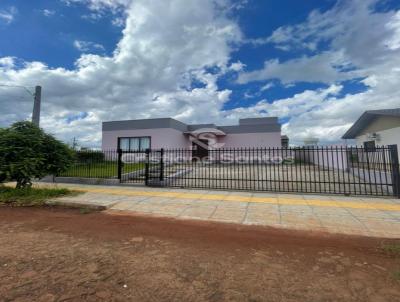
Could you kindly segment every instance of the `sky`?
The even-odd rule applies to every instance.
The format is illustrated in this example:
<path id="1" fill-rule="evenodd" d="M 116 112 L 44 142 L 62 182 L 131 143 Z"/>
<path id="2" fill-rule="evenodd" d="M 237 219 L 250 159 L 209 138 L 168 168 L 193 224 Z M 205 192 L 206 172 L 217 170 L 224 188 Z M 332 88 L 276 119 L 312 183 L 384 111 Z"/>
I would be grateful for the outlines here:
<path id="1" fill-rule="evenodd" d="M 220 125 L 236 124 L 239 118 L 252 117 L 277 116 L 282 124 L 282 134 L 288 135 L 292 145 L 301 144 L 305 138 L 317 137 L 321 144 L 341 144 L 341 137 L 357 118 L 366 110 L 400 107 L 400 1 L 396 0 L 235 0 L 0 0 L 0 127 L 5 127 L 17 121 L 30 119 L 33 103 L 31 94 L 36 84 L 43 87 L 41 127 L 69 144 L 75 136 L 81 146 L 98 147 L 101 143 L 101 121 L 167 117 L 171 117 L 187 123 L 214 123 Z"/>

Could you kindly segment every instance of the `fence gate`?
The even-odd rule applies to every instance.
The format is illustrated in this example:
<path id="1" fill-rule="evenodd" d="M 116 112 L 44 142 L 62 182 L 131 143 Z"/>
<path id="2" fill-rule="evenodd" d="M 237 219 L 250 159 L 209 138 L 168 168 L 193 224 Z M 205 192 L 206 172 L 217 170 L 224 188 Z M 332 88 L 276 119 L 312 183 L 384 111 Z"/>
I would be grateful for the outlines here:
<path id="1" fill-rule="evenodd" d="M 149 185 L 162 185 L 164 172 L 163 173 L 164 165 L 163 158 L 164 160 L 163 150 L 152 150 L 148 149 L 144 151 L 126 151 L 118 150 L 118 177 L 121 183 L 139 183 Z"/>
<path id="2" fill-rule="evenodd" d="M 117 150 L 118 158 L 117 162 L 118 178 L 121 183 L 133 183 L 146 184 L 146 170 L 148 166 L 147 161 L 148 163 L 148 156 L 149 152 L 143 151 L 129 151 Z"/>

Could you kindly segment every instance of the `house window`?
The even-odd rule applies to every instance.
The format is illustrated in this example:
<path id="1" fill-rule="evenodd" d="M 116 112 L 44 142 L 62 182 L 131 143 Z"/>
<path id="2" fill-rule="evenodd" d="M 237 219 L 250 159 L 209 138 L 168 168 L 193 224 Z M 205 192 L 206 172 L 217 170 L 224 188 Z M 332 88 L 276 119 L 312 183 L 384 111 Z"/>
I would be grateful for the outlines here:
<path id="1" fill-rule="evenodd" d="M 119 138 L 119 148 L 123 150 L 124 151 L 143 151 L 151 147 L 151 138 L 149 137 L 121 137 L 123 138 Z"/>
<path id="2" fill-rule="evenodd" d="M 366 152 L 375 152 L 376 150 L 375 141 L 367 141 L 365 142 L 364 143 L 364 148 Z"/>

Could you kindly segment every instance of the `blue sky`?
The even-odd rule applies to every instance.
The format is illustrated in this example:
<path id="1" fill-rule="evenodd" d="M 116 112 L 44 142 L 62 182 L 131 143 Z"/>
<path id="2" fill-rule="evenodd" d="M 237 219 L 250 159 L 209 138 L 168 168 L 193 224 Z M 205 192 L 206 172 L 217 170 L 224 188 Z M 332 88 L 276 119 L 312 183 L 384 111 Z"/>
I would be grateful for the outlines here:
<path id="1" fill-rule="evenodd" d="M 99 50 L 98 53 L 110 55 L 121 37 L 121 28 L 111 25 L 112 18 L 111 14 L 105 14 L 105 16 L 98 20 L 90 18 L 91 10 L 85 5 L 74 4 L 66 5 L 66 2 L 50 0 L 27 1 L 25 0 L 2 0 L 0 4 L 0 8 L 7 12 L 12 7 L 16 8 L 15 19 L 11 24 L 4 24 L 0 27 L 0 31 L 2 38 L 0 42 L 0 56 L 14 56 L 22 59 L 26 61 L 40 61 L 45 63 L 54 68 L 58 67 L 73 68 L 75 60 L 79 58 L 81 52 L 72 45 L 75 40 L 89 41 L 98 43 L 104 46 L 105 50 Z"/>
<path id="2" fill-rule="evenodd" d="M 296 1 L 218 0 L 39 0 L 35 1 L 13 0 L 1 0 L 0 8 L 0 85 L 43 86 L 43 113 L 42 126 L 67 142 L 76 136 L 84 146 L 98 146 L 101 139 L 101 122 L 106 120 L 160 117 L 170 116 L 189 123 L 212 122 L 219 124 L 233 124 L 241 117 L 278 116 L 283 125 L 283 132 L 289 135 L 293 144 L 300 144 L 305 137 L 317 137 L 325 144 L 339 143 L 342 134 L 364 110 L 400 107 L 399 87 L 400 39 L 400 1 L 356 0 L 351 1 L 321 0 Z M 32 103 L 29 95 L 19 88 L 0 87 L 0 103 L 2 110 L 0 126 L 5 126 L 17 120 L 29 118 Z"/>

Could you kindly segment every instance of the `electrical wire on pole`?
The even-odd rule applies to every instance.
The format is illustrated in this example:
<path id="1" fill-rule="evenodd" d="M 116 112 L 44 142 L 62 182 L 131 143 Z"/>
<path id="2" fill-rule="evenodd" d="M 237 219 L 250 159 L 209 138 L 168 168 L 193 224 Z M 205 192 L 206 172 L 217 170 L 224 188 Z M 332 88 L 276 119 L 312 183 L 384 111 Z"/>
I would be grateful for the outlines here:
<path id="1" fill-rule="evenodd" d="M 41 100 L 41 90 L 42 90 L 41 86 L 35 86 L 35 92 L 33 92 L 28 88 L 33 88 L 20 85 L 2 84 L 0 82 L 0 87 L 4 87 L 19 88 L 24 89 L 30 96 L 34 98 L 33 112 L 32 115 L 32 123 L 37 124 L 35 125 L 39 126 L 40 122 Z"/>

